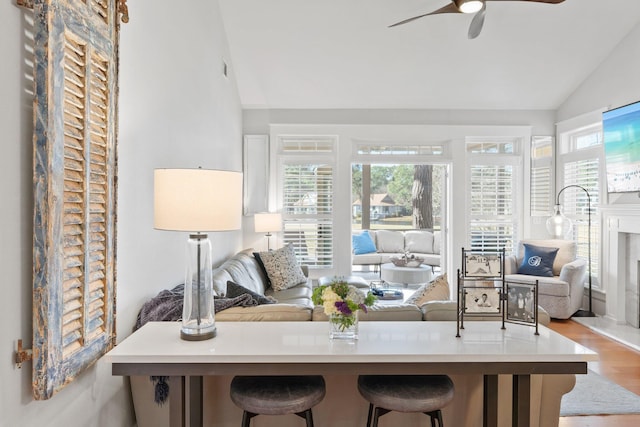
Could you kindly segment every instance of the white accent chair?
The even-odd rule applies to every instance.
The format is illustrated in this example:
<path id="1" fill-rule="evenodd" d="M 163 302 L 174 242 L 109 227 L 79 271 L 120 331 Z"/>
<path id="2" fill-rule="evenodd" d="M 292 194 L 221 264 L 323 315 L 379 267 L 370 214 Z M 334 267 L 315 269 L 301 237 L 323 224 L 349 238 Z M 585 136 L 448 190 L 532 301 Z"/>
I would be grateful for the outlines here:
<path id="1" fill-rule="evenodd" d="M 577 246 L 575 241 L 550 239 L 546 240 L 539 240 L 525 239 L 518 243 L 515 254 L 505 257 L 505 280 L 510 280 L 527 283 L 534 283 L 538 279 L 538 305 L 545 309 L 552 318 L 563 319 L 569 318 L 582 306 L 584 284 L 587 267 L 586 260 L 576 258 Z M 517 274 L 518 268 L 521 264 L 524 256 L 524 248 L 523 243 L 544 247 L 560 248 L 553 263 L 553 277 L 545 277 Z"/>

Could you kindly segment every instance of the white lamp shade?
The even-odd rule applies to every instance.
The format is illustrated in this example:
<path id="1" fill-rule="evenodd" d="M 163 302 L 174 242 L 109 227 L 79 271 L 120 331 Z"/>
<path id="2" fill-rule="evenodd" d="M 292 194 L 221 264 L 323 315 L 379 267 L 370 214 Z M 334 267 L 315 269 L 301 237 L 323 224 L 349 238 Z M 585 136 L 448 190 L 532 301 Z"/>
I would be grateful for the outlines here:
<path id="1" fill-rule="evenodd" d="M 156 229 L 166 230 L 196 232 L 237 230 L 241 228 L 242 178 L 242 173 L 230 171 L 199 169 L 155 169 L 154 174 L 154 225 Z"/>
<path id="2" fill-rule="evenodd" d="M 282 230 L 282 217 L 280 213 L 255 213 L 254 220 L 255 232 L 277 232 Z"/>

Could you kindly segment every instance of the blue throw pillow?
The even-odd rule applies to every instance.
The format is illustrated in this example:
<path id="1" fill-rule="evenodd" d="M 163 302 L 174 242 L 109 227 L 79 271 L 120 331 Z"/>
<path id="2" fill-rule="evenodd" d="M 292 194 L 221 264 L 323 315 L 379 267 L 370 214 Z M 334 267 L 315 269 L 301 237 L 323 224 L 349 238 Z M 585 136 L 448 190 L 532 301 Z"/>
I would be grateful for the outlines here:
<path id="1" fill-rule="evenodd" d="M 553 264 L 559 248 L 542 247 L 524 243 L 523 245 L 525 249 L 524 256 L 522 263 L 519 267 L 517 273 L 521 274 L 546 277 L 553 277 Z"/>
<path id="2" fill-rule="evenodd" d="M 376 247 L 368 231 L 366 230 L 361 234 L 352 236 L 352 240 L 353 252 L 356 255 L 371 253 L 376 253 Z"/>

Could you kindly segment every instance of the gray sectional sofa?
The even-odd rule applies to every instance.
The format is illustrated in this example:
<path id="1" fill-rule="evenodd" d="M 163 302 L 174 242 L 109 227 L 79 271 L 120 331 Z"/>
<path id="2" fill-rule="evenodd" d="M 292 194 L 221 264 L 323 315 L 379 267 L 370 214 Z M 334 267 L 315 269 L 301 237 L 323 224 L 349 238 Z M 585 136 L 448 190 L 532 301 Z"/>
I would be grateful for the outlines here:
<path id="1" fill-rule="evenodd" d="M 224 293 L 227 281 L 231 280 L 255 292 L 276 298 L 279 303 L 245 307 L 233 307 L 216 313 L 216 321 L 256 321 L 255 327 L 259 327 L 259 321 L 326 321 L 326 317 L 319 307 L 315 309 L 311 301 L 312 285 L 311 280 L 284 291 L 276 292 L 267 286 L 267 279 L 251 251 L 242 251 L 231 258 L 214 271 L 214 282 L 218 292 Z M 326 376 L 327 396 L 314 410 L 314 418 L 318 426 L 349 427 L 365 424 L 368 406 L 357 391 L 357 377 L 353 375 Z M 533 375 L 531 394 L 531 427 L 549 427 L 558 425 L 561 396 L 571 390 L 575 383 L 575 375 Z M 445 408 L 444 415 L 447 425 L 462 427 L 480 427 L 482 423 L 482 376 L 452 375 L 456 390 L 453 402 Z M 377 303 L 360 319 L 372 321 L 378 320 L 409 321 L 456 321 L 456 301 L 435 301 L 427 302 L 419 307 L 413 304 L 384 301 Z M 220 427 L 239 424 L 243 412 L 231 402 L 229 395 L 230 376 L 205 377 L 204 386 L 204 425 Z M 148 376 L 131 377 L 132 392 L 138 427 L 160 427 L 169 425 L 168 405 L 159 406 L 154 403 L 154 387 Z M 294 427 L 300 425 L 299 418 L 265 417 L 259 421 L 263 427 Z M 386 421 L 400 425 L 417 425 L 424 420 L 417 415 L 392 413 Z M 510 376 L 502 375 L 499 379 L 499 401 L 510 401 L 512 380 Z M 501 405 L 499 411 L 500 426 L 510 423 L 511 410 L 510 405 Z M 541 324 L 549 324 L 549 316 L 541 309 L 539 318 Z M 451 324 L 451 339 L 455 339 L 455 324 Z M 473 320 L 496 320 L 491 319 L 473 318 Z"/>
<path id="2" fill-rule="evenodd" d="M 391 257 L 401 256 L 407 252 L 425 259 L 423 264 L 435 267 L 441 266 L 441 236 L 440 231 L 418 230 L 368 230 L 376 248 L 375 252 L 360 254 L 352 254 L 352 265 L 372 265 L 378 267 L 382 264 L 390 262 Z"/>

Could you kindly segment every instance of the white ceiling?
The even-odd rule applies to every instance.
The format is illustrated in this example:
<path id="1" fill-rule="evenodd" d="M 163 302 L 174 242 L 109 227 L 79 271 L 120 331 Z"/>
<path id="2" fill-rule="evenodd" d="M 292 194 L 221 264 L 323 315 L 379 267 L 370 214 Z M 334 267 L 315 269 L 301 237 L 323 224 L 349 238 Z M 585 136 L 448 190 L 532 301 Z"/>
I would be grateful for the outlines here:
<path id="1" fill-rule="evenodd" d="M 245 108 L 402 108 L 447 109 L 556 109 L 603 60 L 640 20 L 640 0 L 570 0 L 554 5 L 516 1 L 488 1 L 484 29 L 477 39 L 469 40 L 466 35 L 472 16 L 460 14 L 429 16 L 395 28 L 387 26 L 408 17 L 428 12 L 447 4 L 449 0 L 219 0 L 230 47 L 232 68 L 237 78 L 241 102 Z"/>

